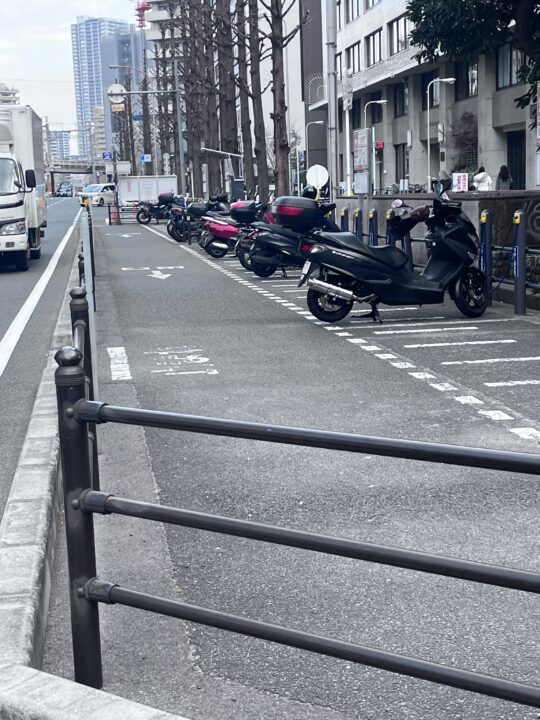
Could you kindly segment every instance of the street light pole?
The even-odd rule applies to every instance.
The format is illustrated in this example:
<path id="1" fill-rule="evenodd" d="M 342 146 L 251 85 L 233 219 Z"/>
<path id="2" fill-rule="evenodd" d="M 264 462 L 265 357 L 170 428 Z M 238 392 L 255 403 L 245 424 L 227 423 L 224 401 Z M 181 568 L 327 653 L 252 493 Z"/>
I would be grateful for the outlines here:
<path id="1" fill-rule="evenodd" d="M 427 166 L 428 170 L 427 175 L 427 193 L 431 192 L 431 151 L 430 144 L 431 146 L 430 127 L 430 90 L 432 85 L 441 83 L 450 84 L 454 84 L 456 78 L 435 78 L 428 83 L 426 91 L 427 101 L 426 107 L 427 113 Z"/>
<path id="2" fill-rule="evenodd" d="M 306 145 L 305 154 L 305 164 L 306 168 L 309 168 L 309 161 L 308 163 L 309 157 L 308 153 L 309 139 L 309 132 L 308 130 L 310 125 L 320 125 L 324 124 L 324 120 L 314 120 L 308 122 L 305 127 L 305 141 Z"/>
<path id="3" fill-rule="evenodd" d="M 376 164 L 375 128 L 372 124 L 371 131 L 371 175 L 370 182 L 373 196 L 375 194 L 376 186 L 375 180 Z M 372 100 L 367 102 L 364 107 L 364 126 L 367 130 L 367 107 L 373 104 L 385 105 L 389 102 L 385 98 L 380 100 Z"/>

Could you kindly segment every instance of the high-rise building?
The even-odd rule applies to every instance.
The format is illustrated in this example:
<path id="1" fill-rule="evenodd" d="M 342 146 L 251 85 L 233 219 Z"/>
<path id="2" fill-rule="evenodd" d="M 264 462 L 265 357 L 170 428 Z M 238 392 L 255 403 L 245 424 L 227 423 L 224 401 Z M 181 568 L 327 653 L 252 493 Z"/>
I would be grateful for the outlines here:
<path id="1" fill-rule="evenodd" d="M 70 141 L 71 131 L 67 130 L 53 130 L 49 132 L 50 146 L 50 151 L 52 158 L 66 160 L 70 158 Z"/>
<path id="2" fill-rule="evenodd" d="M 19 90 L 14 87 L 9 88 L 6 84 L 0 82 L 0 104 L 7 104 L 11 105 L 20 103 Z"/>
<path id="3" fill-rule="evenodd" d="M 77 120 L 79 132 L 79 155 L 89 157 L 90 143 L 90 126 L 93 120 L 94 108 L 104 106 L 102 75 L 101 38 L 105 36 L 129 32 L 129 24 L 123 21 L 106 18 L 94 18 L 83 16 L 76 18 L 76 23 L 71 26 Z"/>

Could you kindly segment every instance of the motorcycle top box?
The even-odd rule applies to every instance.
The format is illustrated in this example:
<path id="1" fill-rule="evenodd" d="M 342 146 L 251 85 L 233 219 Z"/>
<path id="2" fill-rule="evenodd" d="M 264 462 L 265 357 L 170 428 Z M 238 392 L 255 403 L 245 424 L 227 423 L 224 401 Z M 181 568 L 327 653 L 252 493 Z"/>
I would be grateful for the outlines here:
<path id="1" fill-rule="evenodd" d="M 245 224 L 249 224 L 255 222 L 257 214 L 257 204 L 253 201 L 237 201 L 231 205 L 230 212 L 230 216 L 237 222 Z"/>
<path id="2" fill-rule="evenodd" d="M 158 196 L 158 203 L 161 204 L 172 204 L 174 199 L 174 194 L 170 192 L 166 192 L 164 193 L 160 193 Z"/>
<path id="3" fill-rule="evenodd" d="M 321 225 L 323 221 L 323 213 L 318 202 L 312 199 L 294 196 L 284 196 L 276 199 L 272 206 L 272 212 L 278 224 L 296 230 L 307 230 Z"/>
<path id="4" fill-rule="evenodd" d="M 189 213 L 194 217 L 200 218 L 207 213 L 208 209 L 208 203 L 202 202 L 192 202 L 188 207 Z"/>

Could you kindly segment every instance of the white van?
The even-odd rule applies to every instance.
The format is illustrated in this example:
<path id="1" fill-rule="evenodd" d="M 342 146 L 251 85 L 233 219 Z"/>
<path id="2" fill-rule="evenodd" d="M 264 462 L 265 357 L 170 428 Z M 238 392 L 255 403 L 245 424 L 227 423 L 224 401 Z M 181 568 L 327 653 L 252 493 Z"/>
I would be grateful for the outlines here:
<path id="1" fill-rule="evenodd" d="M 83 205 L 85 200 L 89 199 L 92 205 L 97 205 L 102 206 L 106 204 L 114 204 L 115 185 L 112 183 L 105 183 L 103 184 L 95 184 L 87 186 L 83 189 L 80 195 L 80 204 Z"/>

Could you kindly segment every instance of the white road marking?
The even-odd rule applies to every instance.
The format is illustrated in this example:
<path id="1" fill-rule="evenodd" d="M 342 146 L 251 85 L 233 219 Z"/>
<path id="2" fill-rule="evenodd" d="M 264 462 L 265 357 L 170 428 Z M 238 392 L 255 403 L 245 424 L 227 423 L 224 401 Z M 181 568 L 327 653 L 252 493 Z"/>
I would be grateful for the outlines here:
<path id="1" fill-rule="evenodd" d="M 66 232 L 55 251 L 49 263 L 10 325 L 0 342 L 0 377 L 2 376 L 9 361 L 16 347 L 21 336 L 25 329 L 57 266 L 61 256 L 81 215 L 82 208 L 77 213 L 73 222 Z"/>
<path id="2" fill-rule="evenodd" d="M 491 340 L 469 341 L 434 343 L 406 344 L 402 347 L 407 348 L 424 348 L 457 346 L 480 345 L 503 344 L 517 343 L 517 341 L 513 339 L 506 339 L 502 340 Z"/>
<path id="3" fill-rule="evenodd" d="M 466 326 L 462 327 L 429 328 L 425 328 L 425 327 L 412 330 L 394 330 L 374 331 L 374 334 L 382 335 L 399 334 L 409 334 L 432 333 L 442 333 L 452 331 L 469 331 L 478 330 L 479 328 L 475 326 Z"/>
<path id="4" fill-rule="evenodd" d="M 152 269 L 148 266 L 149 267 L 145 266 L 143 267 L 121 267 L 122 272 L 123 271 L 146 271 Z"/>
<path id="5" fill-rule="evenodd" d="M 397 356 L 391 353 L 379 353 L 375 355 L 380 359 L 384 360 L 388 360 L 392 359 L 393 360 L 397 359 Z"/>
<path id="6" fill-rule="evenodd" d="M 485 404 L 481 400 L 473 396 L 456 396 L 458 397 L 454 397 L 454 400 L 464 405 L 474 405 Z"/>
<path id="7" fill-rule="evenodd" d="M 153 278 L 162 280 L 166 280 L 167 278 L 171 277 L 171 274 L 165 274 L 163 273 L 159 270 L 154 270 L 146 276 Z"/>
<path id="8" fill-rule="evenodd" d="M 367 341 L 361 338 L 353 338 L 346 340 L 350 343 L 355 344 L 363 344 L 367 343 Z M 320 323 L 315 323 L 318 324 Z"/>
<path id="9" fill-rule="evenodd" d="M 533 379 L 535 380 L 521 380 L 498 382 L 488 382 L 484 383 L 485 386 L 490 387 L 508 387 L 517 386 L 536 385 L 540 385 L 540 380 Z"/>
<path id="10" fill-rule="evenodd" d="M 362 348 L 363 349 L 367 351 L 379 351 L 382 349 L 381 348 L 375 345 L 363 345 Z"/>
<path id="11" fill-rule="evenodd" d="M 428 325 L 435 325 L 439 326 L 450 325 L 462 325 L 468 321 L 466 320 L 444 320 L 442 316 L 435 316 L 437 317 L 426 318 L 419 322 L 402 322 L 402 324 L 395 323 L 392 327 L 420 327 Z M 489 323 L 506 322 L 513 320 L 513 318 L 494 318 L 496 319 L 477 320 L 473 321 L 478 325 L 481 325 Z M 406 320 L 402 318 L 397 319 L 400 321 Z M 386 322 L 393 322 L 391 319 Z M 479 329 L 477 326 L 473 329 Z M 440 318 L 442 321 L 438 322 Z M 416 320 L 419 318 L 413 318 Z"/>
<path id="12" fill-rule="evenodd" d="M 345 332 L 338 332 L 334 335 L 341 337 L 351 337 L 351 333 Z"/>
<path id="13" fill-rule="evenodd" d="M 215 375 L 219 374 L 219 370 L 215 369 L 202 370 L 192 371 L 184 371 L 162 370 L 155 370 L 151 372 L 154 374 L 161 374 L 169 376 L 200 374 Z"/>
<path id="14" fill-rule="evenodd" d="M 540 360 L 540 356 L 534 356 L 530 357 L 499 358 L 491 358 L 471 360 L 453 361 L 445 361 L 441 362 L 441 365 L 445 365 L 486 364 L 517 362 L 531 362 Z"/>
<path id="15" fill-rule="evenodd" d="M 513 416 L 510 415 L 502 411 L 498 410 L 477 410 L 478 414 L 488 417 L 493 420 L 498 421 L 510 420 L 514 420 Z"/>
<path id="16" fill-rule="evenodd" d="M 126 352 L 124 347 L 108 347 L 107 350 L 110 360 L 110 365 L 111 377 L 113 381 L 118 380 L 128 380 L 132 379 L 130 369 Z"/>
<path id="17" fill-rule="evenodd" d="M 457 391 L 458 389 L 457 387 L 449 383 L 430 383 L 430 386 L 437 390 L 441 391 L 442 392 Z"/>
<path id="18" fill-rule="evenodd" d="M 529 427 L 524 428 L 511 428 L 510 431 L 515 434 L 524 439 L 540 440 L 540 433 L 537 429 Z"/>
<path id="19" fill-rule="evenodd" d="M 436 376 L 431 373 L 427 372 L 409 372 L 409 375 L 417 379 L 425 380 L 426 379 L 436 379 Z"/>
<path id="20" fill-rule="evenodd" d="M 394 362 L 390 362 L 391 365 L 399 369 L 415 368 L 416 366 L 413 364 L 409 362 L 400 361 L 396 361 Z"/>

